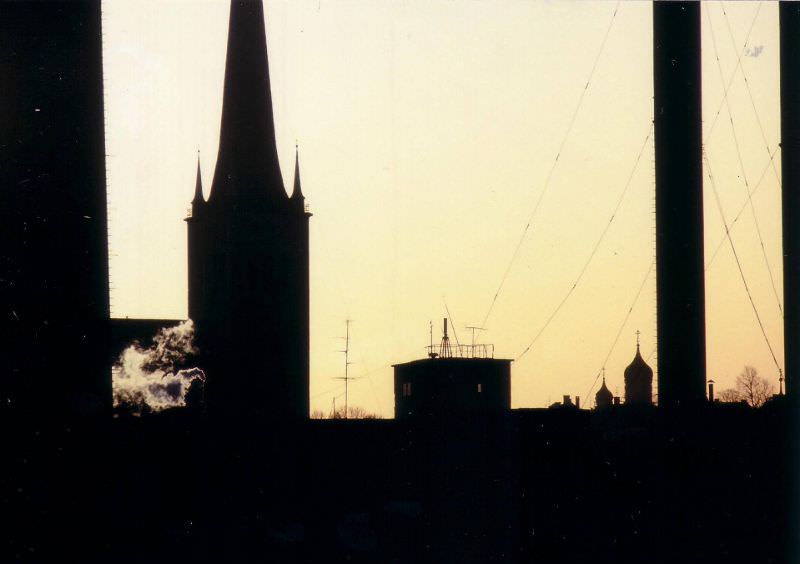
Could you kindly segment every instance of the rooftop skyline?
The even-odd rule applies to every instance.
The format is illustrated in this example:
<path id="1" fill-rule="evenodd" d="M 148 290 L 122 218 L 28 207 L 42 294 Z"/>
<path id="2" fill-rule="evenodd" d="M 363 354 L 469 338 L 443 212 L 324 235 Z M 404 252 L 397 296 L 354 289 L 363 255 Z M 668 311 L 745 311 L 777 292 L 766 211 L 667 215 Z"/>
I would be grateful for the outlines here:
<path id="1" fill-rule="evenodd" d="M 652 66 L 650 3 L 412 3 L 401 6 L 385 3 L 265 2 L 277 144 L 286 188 L 291 188 L 295 142 L 299 143 L 302 184 L 311 212 L 311 408 L 329 410 L 332 396 L 339 395 L 345 319 L 351 319 L 351 376 L 364 377 L 350 385 L 350 403 L 389 416 L 392 410 L 391 364 L 422 357 L 429 340 L 428 323 L 450 315 L 459 341 L 470 341 L 465 325 L 485 325 L 479 339 L 496 344 L 496 357 L 519 359 L 512 365 L 512 407 L 543 406 L 567 393 L 585 398 L 597 375 L 638 290 L 643 290 L 606 365 L 606 383 L 615 395 L 623 395 L 622 371 L 635 354 L 635 330 L 642 330 L 642 352 L 655 370 L 655 271 L 645 279 L 653 259 Z M 115 0 L 104 7 L 112 301 L 112 316 L 185 318 L 186 270 L 184 217 L 194 186 L 198 148 L 207 197 L 218 144 L 228 2 L 145 2 L 136 6 Z M 747 199 L 726 108 L 708 134 L 723 97 L 716 51 L 725 83 L 734 71 L 745 37 L 750 36 L 741 61 L 754 101 L 738 73 L 728 94 L 733 121 L 753 201 L 777 293 L 781 297 L 780 191 L 768 161 L 779 140 L 777 5 L 707 3 L 703 10 L 705 147 L 729 224 Z M 777 384 L 777 372 L 755 319 L 728 246 L 724 246 L 706 273 L 708 374 L 719 389 L 730 387 L 744 364 L 752 364 Z M 749 207 L 732 233 L 776 359 L 782 365 L 781 319 Z M 711 260 L 723 233 L 711 184 L 706 175 L 706 264 Z M 613 221 L 574 291 L 570 292 L 613 214 Z"/>

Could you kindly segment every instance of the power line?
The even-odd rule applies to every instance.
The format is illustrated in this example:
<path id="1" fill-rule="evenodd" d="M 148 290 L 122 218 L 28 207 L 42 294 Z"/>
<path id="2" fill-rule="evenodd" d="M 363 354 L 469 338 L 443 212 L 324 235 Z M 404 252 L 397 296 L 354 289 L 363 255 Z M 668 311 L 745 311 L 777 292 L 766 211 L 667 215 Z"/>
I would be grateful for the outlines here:
<path id="1" fill-rule="evenodd" d="M 314 399 L 321 396 L 329 394 L 336 391 L 340 389 L 345 385 L 342 383 L 334 387 L 318 393 L 312 396 L 311 395 L 311 399 Z"/>
<path id="2" fill-rule="evenodd" d="M 754 97 L 751 90 L 749 81 L 744 67 L 741 63 L 741 53 L 737 51 L 737 66 L 741 68 L 742 76 L 761 135 L 764 145 L 768 155 L 775 154 L 770 148 L 760 116 L 756 106 Z M 729 19 L 723 3 L 720 3 L 721 9 L 724 16 L 730 40 L 736 51 L 736 45 Z M 779 186 L 783 185 L 775 163 L 770 158 L 770 163 L 772 163 L 772 169 Z M 756 13 L 756 18 L 761 7 L 761 3 L 759 3 Z M 742 49 L 746 49 L 747 43 L 747 39 Z M 752 23 L 755 24 L 755 17 Z M 749 39 L 749 31 L 748 33 L 748 41 Z"/>
<path id="3" fill-rule="evenodd" d="M 498 286 L 481 326 L 485 327 L 503 287 L 514 264 L 533 221 L 547 191 L 563 150 L 570 135 L 602 54 L 617 14 L 621 1 L 618 0 L 596 55 L 587 80 L 581 92 L 575 109 L 568 124 L 565 134 L 562 139 L 555 157 L 547 175 L 542 189 L 525 226 L 507 267 Z"/>
<path id="4" fill-rule="evenodd" d="M 379 398 L 375 390 L 371 374 L 386 367 L 381 367 L 377 369 L 371 370 L 368 367 L 362 352 L 359 352 L 360 363 L 364 370 L 364 372 L 357 378 L 367 378 L 370 385 L 370 389 L 376 404 L 377 408 L 379 414 L 383 417 L 383 412 L 381 403 Z"/>
<path id="5" fill-rule="evenodd" d="M 775 283 L 773 272 L 767 255 L 755 207 L 753 203 L 745 166 L 743 160 L 742 155 L 731 108 L 726 92 L 723 98 L 725 106 L 727 110 L 737 157 L 747 197 L 760 245 L 762 253 L 773 291 L 777 304 L 782 316 L 783 312 Z M 724 78 L 721 63 L 719 57 L 713 25 L 708 4 L 706 4 L 706 13 L 710 29 L 713 47 L 721 82 L 724 84 Z"/>
<path id="6" fill-rule="evenodd" d="M 627 193 L 639 164 L 644 151 L 652 135 L 653 129 L 653 124 L 651 123 L 647 134 L 642 144 L 632 169 L 622 190 L 609 219 L 600 235 L 587 259 L 583 265 L 575 281 L 541 328 L 529 344 L 516 359 L 517 362 L 528 352 L 543 333 L 575 290 L 583 277 L 596 254 L 601 244 L 608 232 L 614 220 L 624 198 Z"/>
<path id="7" fill-rule="evenodd" d="M 761 185 L 766 173 L 770 166 L 770 162 L 767 162 L 763 168 L 761 174 L 757 183 L 750 192 L 748 198 L 745 199 L 736 215 L 729 226 L 732 231 L 741 216 L 748 207 L 748 201 L 749 197 L 752 197 Z M 714 262 L 720 250 L 726 241 L 727 237 L 727 232 L 721 238 L 706 265 L 704 270 L 708 271 Z M 769 157 L 769 161 L 773 161 L 775 155 L 779 149 L 777 145 Z"/>
<path id="8" fill-rule="evenodd" d="M 705 150 L 703 150 L 703 158 L 706 164 L 706 169 L 713 191 L 718 210 L 722 219 L 730 246 L 743 284 L 758 324 L 777 370 L 782 374 L 782 370 L 778 362 L 766 332 L 753 297 L 745 277 L 741 263 L 728 227 L 728 224 L 723 211 L 719 195 L 709 161 L 706 154 Z"/>
<path id="9" fill-rule="evenodd" d="M 589 401 L 590 395 L 600 376 L 605 368 L 610 357 L 615 349 L 621 335 L 627 323 L 652 272 L 655 265 L 655 261 L 652 261 L 624 318 L 619 328 L 612 344 L 606 356 L 603 361 L 601 368 L 598 372 L 592 384 L 588 390 L 585 396 L 587 402 Z"/>
<path id="10" fill-rule="evenodd" d="M 713 132 L 719 116 L 725 104 L 727 93 L 731 86 L 741 66 L 741 57 L 739 57 L 733 72 L 727 84 L 723 83 L 724 88 L 723 93 L 723 98 L 720 103 L 710 124 L 706 136 L 705 143 L 708 143 Z M 750 25 L 742 49 L 742 53 L 746 48 L 752 31 L 761 9 L 761 3 L 759 2 L 755 13 Z"/>

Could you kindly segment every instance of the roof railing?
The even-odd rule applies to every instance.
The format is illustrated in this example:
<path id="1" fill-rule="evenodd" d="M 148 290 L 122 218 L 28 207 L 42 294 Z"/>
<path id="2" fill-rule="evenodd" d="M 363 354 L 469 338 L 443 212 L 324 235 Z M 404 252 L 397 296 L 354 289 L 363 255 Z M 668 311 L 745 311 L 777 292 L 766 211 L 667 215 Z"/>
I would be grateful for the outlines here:
<path id="1" fill-rule="evenodd" d="M 454 345 L 450 343 L 444 347 L 440 344 L 430 345 L 426 347 L 429 358 L 477 358 L 490 359 L 494 358 L 494 344 L 474 344 Z"/>

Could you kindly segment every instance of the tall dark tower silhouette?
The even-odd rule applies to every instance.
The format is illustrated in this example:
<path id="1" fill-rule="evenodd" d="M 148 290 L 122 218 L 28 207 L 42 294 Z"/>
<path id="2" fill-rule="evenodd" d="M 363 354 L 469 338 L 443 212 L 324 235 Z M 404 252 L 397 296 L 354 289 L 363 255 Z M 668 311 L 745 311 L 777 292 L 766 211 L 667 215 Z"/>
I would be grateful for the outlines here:
<path id="1" fill-rule="evenodd" d="M 705 397 L 705 312 L 703 219 L 701 62 L 700 2 L 665 2 L 655 1 L 653 5 L 654 49 L 654 110 L 656 173 L 656 246 L 657 270 L 658 383 L 659 405 L 667 407 L 702 401 Z"/>
<path id="2" fill-rule="evenodd" d="M 37 415 L 88 414 L 106 411 L 111 406 L 111 378 L 107 355 L 109 304 L 105 152 L 103 102 L 101 18 L 100 0 L 86 0 L 78 2 L 0 2 L 0 211 L 0 373 L 0 408 Z"/>
<path id="3" fill-rule="evenodd" d="M 275 139 L 263 7 L 261 0 L 235 0 L 231 3 L 219 149 L 216 168 L 207 202 L 204 198 L 199 166 L 191 214 L 188 222 L 189 292 L 189 314 L 196 324 L 200 363 L 208 374 L 206 397 L 209 410 L 219 413 L 247 413 L 294 419 L 308 417 L 309 365 L 309 289 L 308 218 L 299 176 L 299 157 L 295 162 L 294 188 L 290 198 L 284 188 Z"/>
<path id="4" fill-rule="evenodd" d="M 780 5 L 780 64 L 782 196 L 784 293 L 784 342 L 786 393 L 796 401 L 800 398 L 800 42 L 797 37 L 800 32 L 800 3 L 782 1 Z"/>

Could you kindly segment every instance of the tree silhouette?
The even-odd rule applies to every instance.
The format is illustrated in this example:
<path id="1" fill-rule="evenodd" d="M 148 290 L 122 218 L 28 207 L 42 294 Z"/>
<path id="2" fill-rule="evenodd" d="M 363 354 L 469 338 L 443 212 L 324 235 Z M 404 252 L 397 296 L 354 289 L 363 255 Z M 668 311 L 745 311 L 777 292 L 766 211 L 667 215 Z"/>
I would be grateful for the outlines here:
<path id="1" fill-rule="evenodd" d="M 726 402 L 737 402 L 744 401 L 752 407 L 761 407 L 770 398 L 774 395 L 774 385 L 767 380 L 759 376 L 757 370 L 751 366 L 745 366 L 741 374 L 737 377 L 735 389 L 727 389 L 722 391 L 719 395 L 721 401 Z"/>
<path id="2" fill-rule="evenodd" d="M 740 393 L 736 389 L 730 388 L 720 391 L 717 396 L 720 401 L 726 403 L 737 403 L 742 401 L 743 399 Z"/>
<path id="3" fill-rule="evenodd" d="M 349 406 L 347 410 L 347 419 L 381 419 L 382 417 L 377 414 L 368 412 L 367 410 L 359 406 Z M 340 407 L 333 413 L 326 413 L 319 409 L 316 409 L 311 412 L 310 419 L 345 419 L 345 412 L 344 407 Z"/>

